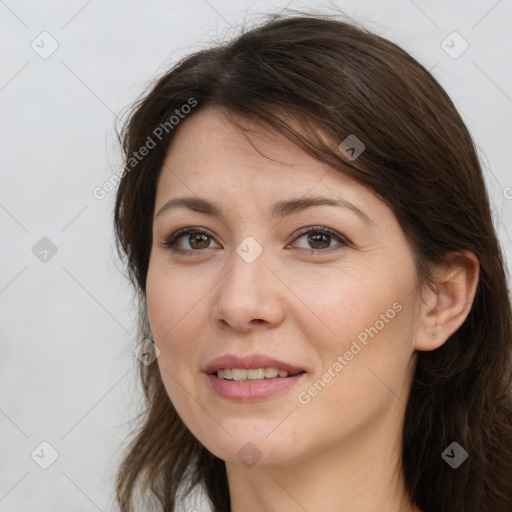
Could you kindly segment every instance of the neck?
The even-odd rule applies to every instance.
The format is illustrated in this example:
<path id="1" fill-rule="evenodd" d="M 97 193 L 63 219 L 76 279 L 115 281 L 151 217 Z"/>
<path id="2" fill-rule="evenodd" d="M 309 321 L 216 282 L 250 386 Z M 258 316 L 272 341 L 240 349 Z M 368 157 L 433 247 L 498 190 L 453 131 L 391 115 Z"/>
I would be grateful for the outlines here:
<path id="1" fill-rule="evenodd" d="M 284 510 L 288 512 L 324 512 L 328 511 L 351 512 L 358 510 L 369 512 L 421 512 L 406 496 L 401 468 L 401 431 L 390 440 L 390 429 L 403 423 L 401 407 L 392 407 L 386 414 L 349 436 L 342 445 L 330 446 L 322 445 L 322 451 L 317 448 L 285 464 L 247 467 L 240 462 L 226 461 L 232 512 L 276 512 Z"/>

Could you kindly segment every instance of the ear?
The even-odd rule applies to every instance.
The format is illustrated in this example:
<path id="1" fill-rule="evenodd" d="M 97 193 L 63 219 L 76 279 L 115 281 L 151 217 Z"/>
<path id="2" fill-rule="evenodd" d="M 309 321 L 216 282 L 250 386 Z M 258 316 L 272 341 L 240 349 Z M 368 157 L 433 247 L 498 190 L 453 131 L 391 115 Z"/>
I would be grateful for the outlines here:
<path id="1" fill-rule="evenodd" d="M 434 272 L 436 283 L 433 291 L 429 288 L 425 295 L 420 314 L 418 328 L 414 344 L 414 348 L 421 351 L 428 351 L 433 350 L 443 345 L 450 336 L 462 325 L 470 311 L 476 292 L 479 276 L 479 263 L 477 257 L 471 251 L 461 251 L 448 254 L 449 265 L 439 265 Z"/>

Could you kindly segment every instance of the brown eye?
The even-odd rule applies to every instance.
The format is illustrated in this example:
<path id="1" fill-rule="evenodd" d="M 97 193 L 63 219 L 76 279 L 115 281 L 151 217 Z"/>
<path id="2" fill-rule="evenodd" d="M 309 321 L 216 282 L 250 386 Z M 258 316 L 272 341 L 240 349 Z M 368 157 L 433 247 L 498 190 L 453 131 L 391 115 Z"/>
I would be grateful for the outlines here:
<path id="1" fill-rule="evenodd" d="M 188 241 L 193 248 L 196 249 L 202 249 L 207 248 L 207 242 L 209 238 L 207 235 L 200 233 L 196 234 L 189 235 Z"/>
<path id="2" fill-rule="evenodd" d="M 308 246 L 299 247 L 300 249 L 309 250 L 310 252 L 322 254 L 323 253 L 329 253 L 342 247 L 350 245 L 347 239 L 342 235 L 331 229 L 323 227 L 319 227 L 317 228 L 310 228 L 306 231 L 302 231 L 302 234 L 295 240 L 305 239 Z M 337 245 L 331 245 L 333 240 L 338 241 Z"/>
<path id="3" fill-rule="evenodd" d="M 330 246 L 331 237 L 332 236 L 328 234 L 319 233 L 312 235 L 311 234 L 308 238 L 308 243 L 309 243 L 314 247 L 312 248 L 320 249 L 324 249 Z"/>
<path id="4" fill-rule="evenodd" d="M 164 241 L 163 246 L 169 248 L 174 252 L 183 254 L 203 251 L 203 250 L 211 248 L 210 245 L 213 238 L 208 234 L 196 228 L 189 227 L 187 228 L 183 228 L 173 233 Z M 181 245 L 183 239 L 188 246 L 179 246 Z"/>
<path id="5" fill-rule="evenodd" d="M 163 246 L 169 248 L 175 253 L 191 255 L 195 254 L 200 255 L 203 251 L 213 248 L 210 243 L 214 240 L 212 236 L 198 228 L 191 227 L 187 227 L 178 230 L 164 240 Z M 321 227 L 310 227 L 304 230 L 295 240 L 304 239 L 306 240 L 307 247 L 298 247 L 302 250 L 307 250 L 313 254 L 321 254 L 330 253 L 339 249 L 350 245 L 350 242 L 341 234 L 329 228 Z M 332 245 L 332 241 L 337 241 L 337 244 Z M 188 244 L 183 247 L 183 243 Z"/>

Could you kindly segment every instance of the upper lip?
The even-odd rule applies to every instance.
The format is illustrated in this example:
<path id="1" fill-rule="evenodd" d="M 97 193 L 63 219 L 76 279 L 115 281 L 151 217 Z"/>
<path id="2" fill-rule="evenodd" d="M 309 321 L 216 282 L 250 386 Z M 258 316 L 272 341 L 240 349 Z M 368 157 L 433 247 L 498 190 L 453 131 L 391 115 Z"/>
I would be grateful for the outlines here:
<path id="1" fill-rule="evenodd" d="M 255 354 L 242 357 L 228 354 L 215 359 L 209 363 L 204 370 L 205 373 L 212 374 L 221 369 L 231 369 L 235 368 L 242 369 L 252 369 L 274 367 L 278 369 L 287 371 L 290 374 L 297 374 L 305 371 L 304 369 L 276 359 L 274 358 L 259 354 Z"/>

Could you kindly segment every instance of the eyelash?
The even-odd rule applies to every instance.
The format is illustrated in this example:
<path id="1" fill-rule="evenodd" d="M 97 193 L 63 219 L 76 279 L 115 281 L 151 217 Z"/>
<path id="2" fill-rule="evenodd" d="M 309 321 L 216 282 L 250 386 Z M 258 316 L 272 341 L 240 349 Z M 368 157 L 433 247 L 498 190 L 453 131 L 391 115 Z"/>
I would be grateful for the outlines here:
<path id="1" fill-rule="evenodd" d="M 329 235 L 335 238 L 341 244 L 338 246 L 330 247 L 326 249 L 298 249 L 307 252 L 311 254 L 326 254 L 338 250 L 342 247 L 346 247 L 350 245 L 348 239 L 339 233 L 329 228 L 318 226 L 311 226 L 299 232 L 295 240 L 306 234 L 312 233 Z M 213 240 L 213 237 L 206 232 L 199 228 L 191 227 L 186 227 L 178 230 L 166 237 L 162 245 L 167 248 L 171 249 L 175 253 L 191 256 L 191 253 L 200 253 L 209 249 L 185 249 L 177 248 L 176 245 L 179 239 L 186 234 L 202 234 Z"/>

